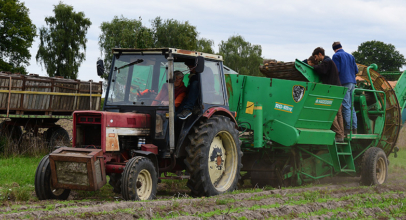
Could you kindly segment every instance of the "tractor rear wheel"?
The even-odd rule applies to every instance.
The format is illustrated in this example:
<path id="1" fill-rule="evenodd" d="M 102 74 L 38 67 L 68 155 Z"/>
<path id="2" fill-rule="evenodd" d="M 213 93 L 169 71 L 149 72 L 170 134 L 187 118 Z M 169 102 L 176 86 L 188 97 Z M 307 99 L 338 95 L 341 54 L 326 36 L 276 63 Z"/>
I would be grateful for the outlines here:
<path id="1" fill-rule="evenodd" d="M 388 172 L 388 163 L 387 158 L 385 153 L 382 149 L 375 147 L 371 147 L 371 148 L 367 150 L 364 154 L 362 162 L 361 175 L 361 181 L 362 185 L 378 185 L 383 184 L 386 180 Z"/>
<path id="2" fill-rule="evenodd" d="M 151 160 L 145 157 L 139 156 L 130 159 L 127 163 L 122 174 L 121 185 L 121 191 L 122 195 L 125 200 L 150 200 L 155 199 L 157 191 L 157 184 L 158 176 L 154 165 Z"/>
<path id="3" fill-rule="evenodd" d="M 185 162 L 187 169 L 190 174 L 190 178 L 187 184 L 194 196 L 212 196 L 232 191 L 236 189 L 240 178 L 240 171 L 242 167 L 241 161 L 242 153 L 240 149 L 241 142 L 238 137 L 238 131 L 228 117 L 220 116 L 214 116 L 209 119 L 204 118 L 192 128 L 192 132 L 188 137 L 190 141 L 190 146 L 185 148 L 188 155 L 184 162 Z"/>
<path id="4" fill-rule="evenodd" d="M 35 190 L 36 194 L 40 201 L 41 200 L 54 199 L 61 200 L 65 200 L 67 199 L 69 195 L 71 190 L 69 189 L 57 189 L 53 188 L 52 183 L 51 173 L 51 169 L 49 160 L 49 156 L 48 155 L 43 157 L 38 166 L 36 171 L 35 178 Z"/>

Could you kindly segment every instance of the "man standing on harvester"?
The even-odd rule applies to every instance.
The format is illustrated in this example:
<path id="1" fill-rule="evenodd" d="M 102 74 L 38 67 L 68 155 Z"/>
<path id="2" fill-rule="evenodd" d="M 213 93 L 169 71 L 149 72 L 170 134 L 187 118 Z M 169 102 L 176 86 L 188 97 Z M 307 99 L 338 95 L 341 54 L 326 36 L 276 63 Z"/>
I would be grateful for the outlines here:
<path id="1" fill-rule="evenodd" d="M 343 116 L 345 123 L 345 135 L 349 134 L 351 128 L 353 134 L 357 134 L 357 118 L 356 113 L 353 106 L 352 109 L 352 129 L 351 126 L 351 111 L 352 99 L 351 95 L 355 87 L 356 83 L 355 77 L 358 72 L 358 68 L 356 64 L 355 59 L 352 55 L 344 51 L 340 42 L 334 42 L 332 46 L 335 53 L 332 58 L 337 68 L 339 73 L 339 77 L 342 85 L 343 86 L 348 88 L 347 92 L 342 103 L 343 108 L 342 113 L 343 111 Z"/>
<path id="2" fill-rule="evenodd" d="M 328 84 L 332 85 L 341 86 L 339 75 L 337 68 L 335 64 L 329 56 L 325 56 L 325 52 L 323 48 L 319 47 L 313 51 L 312 56 L 314 56 L 316 60 L 319 64 L 313 66 L 316 73 L 320 75 L 321 80 L 323 84 Z M 344 128 L 342 115 L 341 111 L 341 107 L 340 107 L 334 120 L 331 128 L 336 134 L 335 140 L 338 142 L 344 142 Z"/>

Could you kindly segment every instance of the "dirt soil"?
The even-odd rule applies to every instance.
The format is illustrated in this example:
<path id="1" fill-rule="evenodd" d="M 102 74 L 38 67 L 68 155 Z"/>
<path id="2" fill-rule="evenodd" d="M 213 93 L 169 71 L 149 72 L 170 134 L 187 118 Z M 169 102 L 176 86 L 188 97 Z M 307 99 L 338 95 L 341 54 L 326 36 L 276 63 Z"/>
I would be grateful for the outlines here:
<path id="1" fill-rule="evenodd" d="M 188 219 L 271 219 L 279 218 L 286 219 L 328 219 L 332 218 L 355 219 L 363 218 L 380 219 L 388 219 L 392 216 L 396 219 L 406 219 L 406 207 L 402 206 L 406 198 L 406 173 L 389 174 L 386 184 L 367 187 L 359 185 L 359 177 L 342 177 L 326 178 L 321 181 L 302 187 L 267 190 L 266 189 L 247 192 L 223 194 L 218 196 L 203 198 L 190 198 L 188 190 L 172 190 L 170 185 L 161 182 L 158 187 L 159 192 L 166 191 L 157 195 L 157 200 L 142 202 L 123 201 L 119 194 L 115 194 L 115 201 L 91 200 L 75 200 L 75 192 L 67 201 L 57 201 L 53 200 L 33 202 L 5 202 L 0 207 L 0 219 L 21 219 L 25 218 L 38 219 L 136 219 L 140 218 L 147 219 L 161 218 Z M 247 190 L 252 186 L 242 186 Z"/>
<path id="2" fill-rule="evenodd" d="M 68 199 L 69 203 L 58 201 L 20 202 L 10 202 L 0 206 L 0 219 L 19 219 L 23 218 L 46 219 L 133 219 L 142 218 L 149 219 L 161 217 L 165 218 L 188 219 L 236 219 L 244 217 L 248 219 L 259 219 L 276 218 L 301 219 L 352 218 L 360 218 L 360 212 L 362 217 L 376 219 L 387 219 L 382 217 L 382 213 L 390 213 L 395 209 L 403 208 L 403 205 L 395 202 L 387 207 L 371 206 L 366 205 L 360 209 L 356 207 L 360 200 L 382 201 L 405 201 L 406 179 L 397 175 L 390 175 L 386 184 L 378 186 L 364 187 L 359 187 L 359 178 L 353 177 L 338 177 L 325 179 L 316 186 L 312 185 L 298 188 L 293 188 L 266 190 L 255 192 L 232 194 L 227 194 L 205 198 L 190 198 L 187 193 L 172 191 L 174 196 L 158 195 L 157 200 L 144 202 L 123 201 L 117 193 L 116 201 L 89 201 Z M 168 185 L 160 184 L 161 189 L 167 190 Z M 328 210 L 339 210 L 334 212 Z M 404 214 L 401 219 L 405 218 Z"/>

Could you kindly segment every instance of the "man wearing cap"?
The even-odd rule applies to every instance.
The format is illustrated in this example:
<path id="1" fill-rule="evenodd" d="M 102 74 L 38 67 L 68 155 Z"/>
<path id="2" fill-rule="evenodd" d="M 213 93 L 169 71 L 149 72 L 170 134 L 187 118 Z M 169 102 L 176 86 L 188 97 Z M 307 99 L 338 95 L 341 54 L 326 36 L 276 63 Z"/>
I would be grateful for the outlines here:
<path id="1" fill-rule="evenodd" d="M 332 46 L 335 53 L 332 58 L 337 68 L 339 73 L 339 77 L 342 85 L 343 86 L 348 88 L 347 92 L 342 103 L 343 109 L 342 111 L 345 124 L 345 135 L 349 134 L 351 130 L 353 134 L 357 134 L 357 117 L 353 106 L 352 111 L 352 128 L 351 127 L 351 113 L 352 97 L 351 95 L 355 87 L 356 83 L 355 77 L 358 72 L 358 68 L 356 64 L 355 59 L 352 55 L 344 51 L 340 42 L 334 42 Z"/>

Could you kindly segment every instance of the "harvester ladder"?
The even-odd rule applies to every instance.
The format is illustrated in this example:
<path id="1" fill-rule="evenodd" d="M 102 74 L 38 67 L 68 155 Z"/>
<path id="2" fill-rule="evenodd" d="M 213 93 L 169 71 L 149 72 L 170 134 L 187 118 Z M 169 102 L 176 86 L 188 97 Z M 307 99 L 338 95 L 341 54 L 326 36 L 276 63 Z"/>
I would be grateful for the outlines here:
<path id="1" fill-rule="evenodd" d="M 334 145 L 329 145 L 329 151 L 332 158 L 334 169 L 337 172 L 355 172 L 355 167 L 354 160 L 351 147 L 350 142 L 334 142 Z"/>

